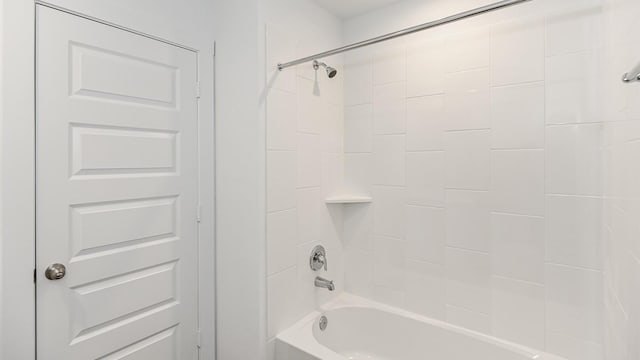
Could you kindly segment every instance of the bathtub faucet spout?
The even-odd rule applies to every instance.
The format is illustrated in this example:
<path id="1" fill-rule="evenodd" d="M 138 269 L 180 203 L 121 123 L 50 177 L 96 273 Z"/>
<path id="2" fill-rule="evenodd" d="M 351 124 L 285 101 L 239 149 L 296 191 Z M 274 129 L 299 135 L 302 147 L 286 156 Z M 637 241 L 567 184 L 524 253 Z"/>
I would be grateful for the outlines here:
<path id="1" fill-rule="evenodd" d="M 328 280 L 318 276 L 317 278 L 316 276 L 314 283 L 316 287 L 325 288 L 329 290 L 329 291 L 333 291 L 335 290 L 335 286 L 333 282 L 333 281 Z"/>

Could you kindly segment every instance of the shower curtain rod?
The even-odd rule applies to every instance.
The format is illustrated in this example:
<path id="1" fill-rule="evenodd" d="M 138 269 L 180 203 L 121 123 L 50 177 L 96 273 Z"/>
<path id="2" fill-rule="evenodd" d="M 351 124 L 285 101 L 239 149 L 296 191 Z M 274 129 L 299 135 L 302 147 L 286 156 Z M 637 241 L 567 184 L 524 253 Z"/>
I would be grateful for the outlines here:
<path id="1" fill-rule="evenodd" d="M 380 36 L 367 40 L 358 42 L 331 50 L 285 63 L 279 63 L 277 66 L 280 71 L 289 67 L 345 52 L 393 39 L 418 32 L 446 24 L 465 19 L 518 4 L 530 1 L 532 0 L 504 0 L 498 2 L 436 20 Z"/>

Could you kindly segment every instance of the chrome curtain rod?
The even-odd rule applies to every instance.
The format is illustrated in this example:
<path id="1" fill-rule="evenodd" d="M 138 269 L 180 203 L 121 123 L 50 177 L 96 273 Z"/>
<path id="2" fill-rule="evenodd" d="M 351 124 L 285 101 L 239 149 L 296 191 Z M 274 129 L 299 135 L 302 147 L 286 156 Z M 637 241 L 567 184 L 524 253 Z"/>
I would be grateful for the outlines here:
<path id="1" fill-rule="evenodd" d="M 280 71 L 289 67 L 349 51 L 386 41 L 432 28 L 472 17 L 497 10 L 522 3 L 527 2 L 532 0 L 504 0 L 495 3 L 453 15 L 444 18 L 383 35 L 367 40 L 358 42 L 338 48 L 313 55 L 285 63 L 279 63 L 277 66 Z"/>

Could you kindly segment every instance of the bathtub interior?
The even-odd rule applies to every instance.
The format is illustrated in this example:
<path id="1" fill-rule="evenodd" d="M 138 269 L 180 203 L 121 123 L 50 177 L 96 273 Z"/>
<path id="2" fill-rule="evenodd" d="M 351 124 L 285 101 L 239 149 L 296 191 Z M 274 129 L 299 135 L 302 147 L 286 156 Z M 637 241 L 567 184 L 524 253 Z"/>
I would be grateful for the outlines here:
<path id="1" fill-rule="evenodd" d="M 349 294 L 343 293 L 335 300 L 322 307 L 320 311 L 315 311 L 284 332 L 278 335 L 276 343 L 276 360 L 453 360 L 468 360 L 471 354 L 476 360 L 566 360 L 558 357 L 479 333 L 425 317 Z M 320 320 L 323 316 L 327 319 L 327 326 L 323 331 L 320 327 Z"/>

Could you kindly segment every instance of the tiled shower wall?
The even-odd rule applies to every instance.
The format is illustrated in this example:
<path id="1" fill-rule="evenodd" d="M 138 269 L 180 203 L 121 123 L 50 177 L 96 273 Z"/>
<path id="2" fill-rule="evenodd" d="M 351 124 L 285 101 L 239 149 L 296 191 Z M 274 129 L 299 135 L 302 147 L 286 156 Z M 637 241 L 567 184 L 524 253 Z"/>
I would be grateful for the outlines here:
<path id="1" fill-rule="evenodd" d="M 338 19 L 309 0 L 269 0 L 265 2 L 266 42 L 266 84 L 264 94 L 266 101 L 266 141 L 267 147 L 266 170 L 266 240 L 267 341 L 268 358 L 273 358 L 274 337 L 344 289 L 342 247 L 340 237 L 342 230 L 342 207 L 326 207 L 324 199 L 340 189 L 343 177 L 343 81 L 341 76 L 330 80 L 322 70 L 316 73 L 309 63 L 279 72 L 276 64 L 341 45 L 341 24 Z M 321 243 L 328 251 L 328 272 L 313 273 L 309 267 L 309 256 L 313 247 Z M 338 290 L 332 293 L 324 289 L 315 288 L 313 283 L 316 274 L 335 281 Z M 341 59 L 324 59 L 342 73 Z"/>
<path id="2" fill-rule="evenodd" d="M 621 75 L 640 62 L 640 51 L 637 46 L 639 30 L 638 21 L 640 17 L 640 2 L 633 0 L 604 0 L 606 58 L 604 71 L 606 95 L 605 130 L 605 188 L 604 227 L 605 259 L 604 263 L 605 297 L 605 347 L 608 360 L 640 360 L 640 275 L 640 83 L 624 84 L 620 81 Z"/>
<path id="3" fill-rule="evenodd" d="M 350 53 L 345 58 L 345 99 L 344 144 L 345 184 L 355 192 L 372 194 L 373 204 L 347 205 L 344 210 L 345 286 L 347 291 L 509 340 L 577 360 L 603 359 L 602 164 L 603 118 L 601 76 L 601 8 L 598 1 L 537 1 L 519 10 L 438 29 L 373 48 Z M 384 28 L 385 20 L 397 18 L 393 7 L 346 22 L 346 39 L 363 27 Z M 429 16 L 429 7 L 422 2 L 420 10 Z M 442 11 L 445 1 L 432 1 Z"/>

